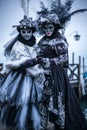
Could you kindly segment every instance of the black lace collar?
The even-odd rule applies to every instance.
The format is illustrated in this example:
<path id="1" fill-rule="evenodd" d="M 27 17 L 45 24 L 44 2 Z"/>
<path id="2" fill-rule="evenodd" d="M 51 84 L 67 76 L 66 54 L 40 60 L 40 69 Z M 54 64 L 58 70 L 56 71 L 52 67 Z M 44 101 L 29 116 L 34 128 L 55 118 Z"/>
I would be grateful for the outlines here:
<path id="1" fill-rule="evenodd" d="M 36 42 L 36 38 L 32 35 L 32 36 L 29 40 L 25 40 L 19 33 L 18 38 L 18 40 L 24 44 L 29 46 L 33 46 Z"/>

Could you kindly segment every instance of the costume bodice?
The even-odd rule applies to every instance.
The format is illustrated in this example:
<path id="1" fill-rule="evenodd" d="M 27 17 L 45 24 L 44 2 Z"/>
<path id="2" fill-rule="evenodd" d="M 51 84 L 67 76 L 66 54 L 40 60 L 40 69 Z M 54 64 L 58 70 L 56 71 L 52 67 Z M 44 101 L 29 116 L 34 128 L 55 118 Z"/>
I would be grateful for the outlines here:
<path id="1" fill-rule="evenodd" d="M 65 39 L 61 37 L 62 38 L 58 37 L 58 33 L 55 37 L 51 38 L 46 38 L 45 36 L 40 40 L 39 44 L 40 50 L 38 54 L 40 56 L 45 58 L 49 58 L 57 61 L 58 64 L 63 63 L 68 62 L 68 44 L 67 44 Z"/>

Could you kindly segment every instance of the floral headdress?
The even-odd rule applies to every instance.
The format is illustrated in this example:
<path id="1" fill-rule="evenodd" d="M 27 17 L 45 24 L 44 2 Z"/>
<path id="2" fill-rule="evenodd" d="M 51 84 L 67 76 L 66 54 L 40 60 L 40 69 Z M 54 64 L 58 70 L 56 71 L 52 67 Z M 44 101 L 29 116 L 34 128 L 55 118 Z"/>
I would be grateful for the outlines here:
<path id="1" fill-rule="evenodd" d="M 18 32 L 20 32 L 20 30 L 28 29 L 26 30 L 31 29 L 32 29 L 33 34 L 36 30 L 36 29 L 34 25 L 34 21 L 33 23 L 32 18 L 27 18 L 27 16 L 23 16 L 25 17 L 20 21 L 20 25 L 15 25 L 12 27 L 17 27 Z"/>
<path id="2" fill-rule="evenodd" d="M 61 28 L 65 28 L 67 23 L 71 18 L 72 16 L 79 13 L 83 13 L 83 12 L 87 11 L 87 9 L 82 9 L 76 10 L 70 13 L 70 10 L 72 6 L 72 4 L 74 0 L 68 0 L 65 4 L 61 4 L 61 0 L 58 0 L 58 4 L 57 2 L 53 2 L 51 5 L 51 9 L 49 10 L 47 9 L 43 3 L 42 1 L 41 4 L 41 11 L 37 12 L 38 16 L 39 14 L 39 19 L 38 20 L 40 24 L 40 26 L 42 26 L 44 22 L 48 21 L 55 24 L 59 26 L 59 30 Z"/>

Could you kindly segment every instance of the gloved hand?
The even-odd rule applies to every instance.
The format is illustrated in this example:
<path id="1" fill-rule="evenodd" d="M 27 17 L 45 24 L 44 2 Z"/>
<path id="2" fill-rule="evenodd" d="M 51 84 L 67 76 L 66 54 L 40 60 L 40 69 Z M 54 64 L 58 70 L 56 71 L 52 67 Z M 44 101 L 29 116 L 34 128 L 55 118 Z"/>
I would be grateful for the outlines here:
<path id="1" fill-rule="evenodd" d="M 50 60 L 51 59 L 47 58 L 38 57 L 37 60 L 37 62 L 43 66 L 43 68 L 49 68 L 50 66 Z"/>

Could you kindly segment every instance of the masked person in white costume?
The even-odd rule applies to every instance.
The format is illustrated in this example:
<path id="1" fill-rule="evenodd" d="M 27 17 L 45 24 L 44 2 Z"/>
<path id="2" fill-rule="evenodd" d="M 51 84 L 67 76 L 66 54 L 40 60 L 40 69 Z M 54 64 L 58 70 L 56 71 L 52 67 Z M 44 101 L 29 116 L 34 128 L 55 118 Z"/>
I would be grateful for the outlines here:
<path id="1" fill-rule="evenodd" d="M 4 124 L 5 124 L 7 128 L 12 128 L 16 130 L 39 130 L 40 128 L 40 117 L 38 107 L 39 102 L 41 99 L 41 95 L 45 79 L 42 67 L 36 63 L 38 63 L 38 61 L 36 57 L 36 40 L 33 34 L 35 31 L 36 30 L 34 26 L 31 18 L 27 18 L 25 15 L 24 18 L 20 21 L 20 25 L 18 25 L 16 26 L 19 33 L 19 35 L 5 46 L 5 56 L 7 57 L 7 61 L 3 66 L 3 68 L 1 72 L 0 73 L 3 74 L 1 75 L 6 74 L 6 76 L 4 80 L 1 84 L 0 91 L 0 101 L 2 105 L 1 107 L 0 114 L 0 121 Z M 27 58 L 28 60 L 28 65 L 29 67 L 24 68 L 23 66 L 23 62 L 27 64 Z M 22 63 L 22 68 L 21 66 Z"/>

